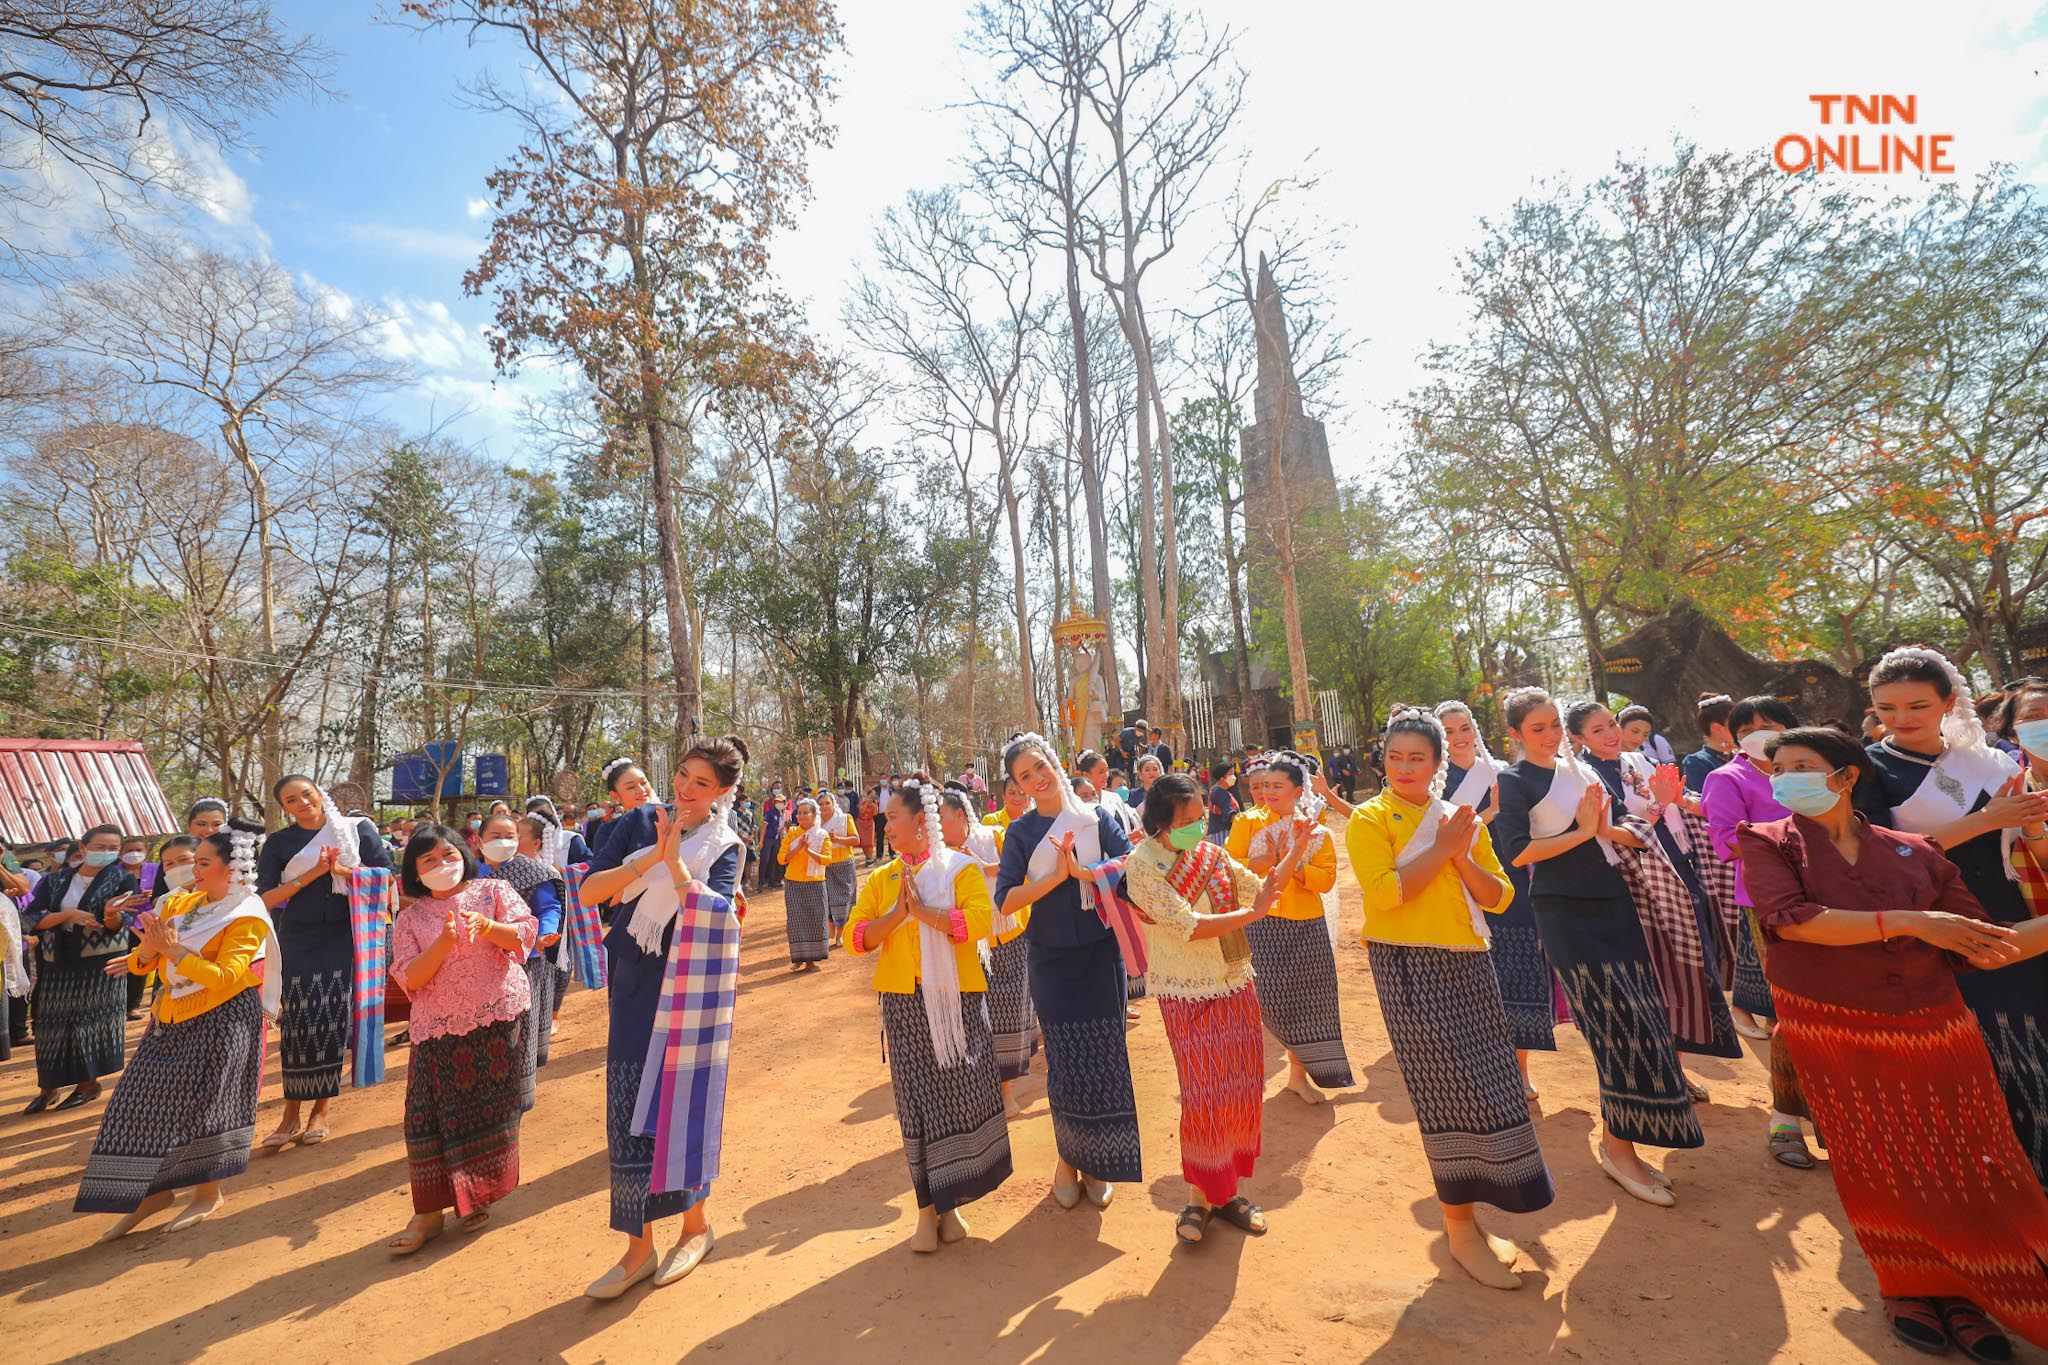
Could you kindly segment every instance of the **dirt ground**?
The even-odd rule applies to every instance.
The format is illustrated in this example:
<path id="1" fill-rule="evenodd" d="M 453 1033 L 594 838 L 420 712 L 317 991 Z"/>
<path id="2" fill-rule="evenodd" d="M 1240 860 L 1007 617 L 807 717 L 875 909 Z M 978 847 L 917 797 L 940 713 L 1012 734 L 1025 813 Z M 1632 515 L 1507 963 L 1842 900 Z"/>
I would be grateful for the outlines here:
<path id="1" fill-rule="evenodd" d="M 1247 1191 L 1270 1212 L 1271 1233 L 1255 1242 L 1218 1223 L 1200 1247 L 1177 1246 L 1172 1219 L 1181 1204 L 1174 1071 L 1155 1007 L 1130 1029 L 1148 1181 L 1121 1189 L 1108 1211 L 1061 1211 L 1046 1194 L 1053 1149 L 1041 1074 L 1024 1083 L 1027 1111 L 1011 1127 L 1016 1175 L 969 1212 L 973 1237 L 928 1259 L 906 1249 L 914 1215 L 866 964 L 837 956 L 818 975 L 790 976 L 779 894 L 755 897 L 745 937 L 722 1176 L 709 1205 L 718 1247 L 688 1281 L 600 1305 L 580 1291 L 615 1260 L 623 1241 L 608 1230 L 603 1117 L 604 1000 L 573 989 L 522 1142 L 522 1184 L 479 1234 L 450 1233 L 408 1261 L 383 1249 L 409 1215 L 400 1120 L 408 1052 L 394 1048 L 388 1082 L 335 1102 L 335 1138 L 321 1146 L 256 1157 L 214 1219 L 174 1235 L 149 1226 L 112 1247 L 92 1245 L 108 1218 L 72 1216 L 69 1208 L 103 1108 L 21 1117 L 34 1085 L 33 1058 L 20 1048 L 0 1072 L 0 1342 L 9 1360 L 550 1361 L 901 1362 L 907 1358 L 970 1361 L 1842 1361 L 1915 1358 L 1886 1332 L 1871 1273 L 1849 1235 L 1827 1173 L 1779 1169 L 1763 1153 L 1766 1071 L 1758 1057 L 1688 1063 L 1710 1092 L 1704 1150 L 1669 1154 L 1680 1203 L 1667 1211 L 1631 1201 L 1599 1173 L 1590 1155 L 1597 1103 L 1591 1058 L 1572 1029 L 1535 1062 L 1540 1135 L 1560 1190 L 1550 1209 L 1486 1222 L 1524 1247 L 1525 1288 L 1510 1294 L 1477 1287 L 1449 1262 L 1411 1110 L 1378 1013 L 1349 884 L 1340 957 L 1347 1037 L 1360 1086 L 1313 1110 L 1279 1089 L 1282 1055 L 1270 1046 L 1264 1155 Z M 257 1132 L 273 1128 L 280 1102 L 273 1057 Z"/>

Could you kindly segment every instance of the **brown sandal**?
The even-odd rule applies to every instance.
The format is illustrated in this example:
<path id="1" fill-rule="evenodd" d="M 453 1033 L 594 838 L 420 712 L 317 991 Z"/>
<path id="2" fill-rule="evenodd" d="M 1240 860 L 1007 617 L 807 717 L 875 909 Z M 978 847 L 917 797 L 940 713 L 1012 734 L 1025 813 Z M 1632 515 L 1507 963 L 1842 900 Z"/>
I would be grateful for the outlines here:
<path id="1" fill-rule="evenodd" d="M 1181 1211 L 1176 1224 L 1176 1234 L 1179 1240 L 1192 1244 L 1200 1242 L 1214 1210 L 1205 1206 L 1190 1204 Z"/>
<path id="2" fill-rule="evenodd" d="M 1949 1338 L 1970 1359 L 1982 1365 L 2006 1365 L 2014 1358 L 2010 1341 L 1980 1307 L 1965 1299 L 1949 1297 L 1932 1300 L 1932 1306 L 1938 1311 Z"/>
<path id="3" fill-rule="evenodd" d="M 1949 1337 L 1934 1301 L 1925 1298 L 1885 1297 L 1882 1301 L 1883 1312 L 1895 1336 L 1907 1345 L 1927 1354 L 1944 1354 L 1949 1346 Z"/>
<path id="4" fill-rule="evenodd" d="M 1267 1232 L 1268 1226 L 1262 1209 L 1241 1195 L 1214 1210 L 1218 1215 L 1247 1233 L 1256 1236 L 1262 1236 Z"/>

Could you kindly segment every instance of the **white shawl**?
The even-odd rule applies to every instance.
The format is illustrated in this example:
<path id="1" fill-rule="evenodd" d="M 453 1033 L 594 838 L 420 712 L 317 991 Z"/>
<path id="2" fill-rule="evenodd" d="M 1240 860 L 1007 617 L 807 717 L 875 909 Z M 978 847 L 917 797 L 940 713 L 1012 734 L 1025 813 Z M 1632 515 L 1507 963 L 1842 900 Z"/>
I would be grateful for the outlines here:
<path id="1" fill-rule="evenodd" d="M 1478 808 L 1488 792 L 1497 790 L 1499 773 L 1496 765 L 1486 754 L 1475 752 L 1474 761 L 1455 791 L 1447 798 L 1455 804 Z"/>
<path id="2" fill-rule="evenodd" d="M 179 944 L 196 956 L 232 923 L 245 919 L 261 919 L 269 932 L 252 961 L 266 961 L 260 992 L 263 1013 L 271 1020 L 279 1016 L 284 970 L 276 945 L 275 927 L 260 898 L 243 887 L 235 886 L 224 899 L 202 904 L 170 921 Z M 161 966 L 162 975 L 173 999 L 183 998 L 204 989 L 202 984 L 179 973 L 175 964 L 166 960 Z"/>
<path id="3" fill-rule="evenodd" d="M 636 902 L 627 929 L 640 948 L 651 954 L 661 954 L 661 936 L 679 911 L 681 888 L 676 886 L 666 860 L 658 859 L 618 896 L 619 903 Z M 722 855 L 742 842 L 726 823 L 721 803 L 697 829 L 684 836 L 679 852 L 686 872 L 691 879 L 704 880 Z"/>
<path id="4" fill-rule="evenodd" d="M 1624 781 L 1624 804 L 1629 813 L 1646 819 L 1654 798 L 1647 794 L 1649 782 L 1658 765 L 1648 754 L 1638 751 L 1621 753 L 1619 759 Z M 1690 838 L 1686 831 L 1679 804 L 1673 801 L 1664 807 L 1659 820 L 1679 848 L 1688 853 L 1693 852 Z M 1735 761 L 1748 761 L 1739 755 Z"/>
<path id="5" fill-rule="evenodd" d="M 1442 821 L 1454 813 L 1457 806 L 1467 803 L 1432 799 L 1420 817 L 1415 832 L 1394 860 L 1396 870 L 1405 868 L 1433 849 Z M 1490 941 L 1491 931 L 1484 911 L 1461 878 L 1452 870 L 1467 905 L 1472 928 L 1483 943 Z M 1475 824 L 1473 836 L 1474 841 L 1481 826 Z"/>
<path id="6" fill-rule="evenodd" d="M 1987 747 L 1965 747 L 1952 744 L 1930 768 L 1911 796 L 1892 810 L 1892 827 L 1908 832 L 1924 833 L 1970 813 L 1985 793 L 1994 797 L 2020 770 L 2018 762 L 2001 750 Z M 2018 831 L 2008 827 L 2001 831 L 2001 850 L 2008 879 L 2017 879 L 2017 871 L 2011 854 Z"/>
<path id="7" fill-rule="evenodd" d="M 921 919 L 918 923 L 920 958 L 920 987 L 936 1061 L 943 1068 L 958 1066 L 968 1059 L 958 967 L 950 934 Z M 955 876 L 975 863 L 972 856 L 934 844 L 931 856 L 912 873 L 906 863 L 906 875 L 912 875 L 919 898 L 927 909 L 949 911 L 956 908 Z"/>
<path id="8" fill-rule="evenodd" d="M 0 958 L 0 980 L 4 980 L 4 995 L 24 997 L 30 993 L 31 983 L 27 972 L 24 951 L 22 926 L 18 907 L 12 898 L 0 893 L 0 937 L 4 937 L 4 958 Z"/>
<path id="9" fill-rule="evenodd" d="M 1586 770 L 1568 749 L 1560 749 L 1551 786 L 1546 796 L 1530 810 L 1530 833 L 1537 838 L 1554 837 L 1570 830 L 1576 822 L 1578 805 L 1588 785 L 1599 785 L 1605 797 L 1606 788 L 1597 775 Z M 1604 858 L 1611 866 L 1619 863 L 1619 854 L 1607 838 L 1601 836 L 1595 838 Z"/>
<path id="10" fill-rule="evenodd" d="M 281 881 L 293 881 L 312 871 L 323 850 L 330 847 L 339 850 L 330 880 L 334 894 L 348 895 L 350 870 L 361 866 L 359 828 L 365 820 L 344 818 L 325 789 L 317 789 L 322 802 L 323 822 L 311 839 L 288 860 L 281 873 Z"/>

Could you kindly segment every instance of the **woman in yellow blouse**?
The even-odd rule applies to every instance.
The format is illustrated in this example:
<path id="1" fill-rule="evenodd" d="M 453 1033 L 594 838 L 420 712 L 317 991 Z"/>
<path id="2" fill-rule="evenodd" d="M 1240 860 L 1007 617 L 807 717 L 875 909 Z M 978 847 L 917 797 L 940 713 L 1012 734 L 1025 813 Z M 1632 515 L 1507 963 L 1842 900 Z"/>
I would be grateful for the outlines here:
<path id="1" fill-rule="evenodd" d="M 172 1203 L 175 1189 L 196 1186 L 192 1203 L 168 1225 L 171 1231 L 193 1226 L 222 1207 L 221 1182 L 245 1171 L 252 1143 L 262 1066 L 264 1018 L 276 1012 L 281 981 L 262 977 L 262 960 L 273 930 L 269 915 L 253 890 L 256 838 L 246 831 L 222 831 L 197 842 L 191 890 L 170 892 L 141 923 L 141 944 L 127 957 L 131 973 L 161 972 L 164 984 L 153 1005 L 154 1022 L 141 1039 L 107 1106 L 74 1206 L 75 1211 L 122 1214 L 101 1240 L 117 1239 Z"/>
<path id="2" fill-rule="evenodd" d="M 1011 822 L 1023 814 L 1031 805 L 1031 796 L 1018 782 L 1005 778 L 1002 789 L 1002 807 L 981 818 L 983 824 L 1006 830 Z"/>
<path id="3" fill-rule="evenodd" d="M 860 844 L 851 813 L 842 809 L 831 790 L 821 790 L 818 797 L 818 827 L 824 831 L 824 894 L 831 947 L 843 947 L 848 915 L 856 897 L 857 875 L 854 859 Z"/>
<path id="4" fill-rule="evenodd" d="M 1284 1044 L 1290 1061 L 1287 1088 L 1310 1105 L 1324 1103 L 1323 1089 L 1354 1084 L 1342 1036 L 1332 928 L 1325 920 L 1324 894 L 1334 890 L 1336 875 L 1334 838 L 1317 826 L 1311 843 L 1270 914 L 1247 928 L 1265 1028 Z M 1231 856 L 1262 877 L 1286 854 L 1286 833 L 1307 790 L 1308 768 L 1299 756 L 1284 753 L 1248 766 L 1250 790 L 1258 805 L 1235 819 L 1225 845 Z"/>
<path id="5" fill-rule="evenodd" d="M 814 971 L 829 954 L 825 881 L 829 840 L 819 825 L 819 807 L 808 797 L 797 802 L 796 821 L 782 836 L 776 859 L 786 868 L 783 890 L 789 951 L 793 971 Z"/>
<path id="6" fill-rule="evenodd" d="M 904 783 L 891 794 L 885 817 L 888 840 L 898 856 L 872 872 L 853 909 L 846 940 L 850 952 L 876 954 L 874 985 L 879 995 L 896 1107 L 919 1210 L 912 1250 L 928 1254 L 969 1235 L 958 1208 L 993 1191 L 1011 1174 L 1012 1162 L 978 941 L 990 933 L 994 903 L 977 859 L 945 848 L 939 815 L 940 793 L 936 786 Z"/>
<path id="7" fill-rule="evenodd" d="M 1390 1040 L 1422 1132 L 1454 1260 L 1480 1283 L 1502 1289 L 1518 1289 L 1514 1245 L 1480 1230 L 1473 1207 L 1482 1201 L 1510 1212 L 1530 1212 L 1550 1204 L 1554 1189 L 1532 1125 L 1495 974 L 1487 957 L 1488 915 L 1505 911 L 1512 896 L 1486 828 L 1471 807 L 1444 801 L 1446 743 L 1441 722 L 1429 711 L 1413 708 L 1395 712 L 1384 736 L 1385 788 L 1354 811 L 1346 831 L 1347 850 L 1362 888 L 1365 912 L 1364 940 Z"/>

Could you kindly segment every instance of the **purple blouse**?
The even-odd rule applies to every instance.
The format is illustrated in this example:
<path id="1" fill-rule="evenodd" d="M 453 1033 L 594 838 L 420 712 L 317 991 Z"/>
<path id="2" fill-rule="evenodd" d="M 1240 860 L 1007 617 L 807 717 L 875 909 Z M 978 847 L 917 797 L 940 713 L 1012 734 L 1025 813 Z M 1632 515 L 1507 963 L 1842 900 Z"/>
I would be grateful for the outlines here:
<path id="1" fill-rule="evenodd" d="M 1769 776 L 1757 768 L 1740 752 L 1705 778 L 1700 798 L 1716 854 L 1734 867 L 1736 900 L 1744 907 L 1754 907 L 1744 878 L 1737 838 L 1738 828 L 1744 823 L 1761 824 L 1790 818 L 1792 813 L 1773 798 Z"/>

